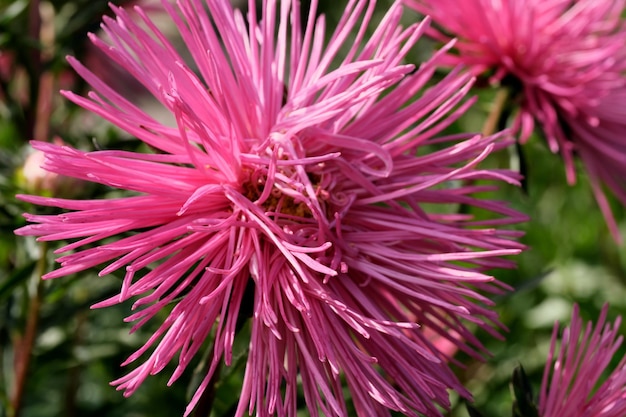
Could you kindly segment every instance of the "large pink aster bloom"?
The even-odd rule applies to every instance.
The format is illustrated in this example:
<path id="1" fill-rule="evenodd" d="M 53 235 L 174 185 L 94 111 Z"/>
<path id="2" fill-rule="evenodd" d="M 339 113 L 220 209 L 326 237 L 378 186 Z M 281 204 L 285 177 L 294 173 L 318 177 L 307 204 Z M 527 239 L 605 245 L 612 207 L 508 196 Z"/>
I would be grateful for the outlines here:
<path id="1" fill-rule="evenodd" d="M 570 325 L 564 329 L 561 337 L 560 350 L 556 348 L 559 329 L 558 323 L 554 326 L 550 351 L 543 377 L 539 401 L 539 416 L 544 417 L 623 417 L 626 413 L 626 358 L 625 356 L 604 383 L 597 387 L 598 382 L 607 369 L 613 357 L 623 340 L 620 331 L 621 318 L 617 318 L 613 324 L 606 323 L 608 305 L 605 305 L 595 326 L 590 321 L 585 326 L 579 314 L 578 306 L 574 307 Z"/>
<path id="2" fill-rule="evenodd" d="M 505 286 L 484 273 L 487 268 L 511 266 L 502 256 L 519 253 L 518 233 L 499 228 L 524 219 L 503 203 L 473 198 L 472 193 L 494 189 L 487 181 L 517 183 L 509 171 L 483 170 L 476 166 L 493 150 L 509 145 L 503 136 L 438 135 L 472 103 L 463 100 L 472 79 L 455 71 L 433 87 L 424 88 L 436 66 L 437 57 L 417 69 L 401 62 L 427 27 L 427 22 L 400 29 L 401 5 L 394 4 L 372 35 L 365 32 L 375 9 L 374 1 L 350 1 L 330 40 L 325 44 L 325 20 L 311 8 L 304 26 L 297 1 L 264 1 L 260 21 L 252 0 L 246 18 L 226 0 L 180 0 L 177 7 L 165 4 L 194 61 L 195 73 L 140 9 L 136 11 L 143 21 L 136 24 L 123 9 L 115 8 L 116 20 L 105 18 L 103 27 L 108 43 L 92 35 L 92 41 L 145 86 L 173 116 L 173 127 L 151 117 L 70 57 L 71 66 L 96 90 L 85 97 L 64 91 L 65 97 L 136 136 L 156 152 L 147 154 L 112 150 L 89 152 L 37 141 L 32 145 L 46 153 L 46 170 L 130 191 L 132 196 L 117 199 L 78 201 L 20 195 L 24 201 L 65 209 L 60 215 L 25 215 L 32 224 L 18 230 L 17 234 L 39 236 L 39 240 L 74 240 L 59 250 L 61 267 L 43 278 L 57 278 L 104 264 L 101 275 L 125 268 L 120 294 L 96 306 L 109 306 L 134 298 L 136 312 L 127 319 L 140 327 L 166 306 L 174 305 L 161 327 L 126 363 L 143 358 L 142 364 L 113 384 L 130 396 L 148 375 L 158 373 L 172 360 L 179 361 L 170 383 L 183 373 L 210 334 L 213 340 L 210 368 L 186 411 L 191 412 L 221 361 L 231 365 L 233 341 L 238 325 L 251 310 L 249 354 L 237 414 L 296 416 L 298 380 L 311 415 L 347 416 L 344 382 L 359 416 L 388 415 L 391 409 L 410 415 L 439 416 L 448 403 L 448 388 L 470 397 L 447 366 L 447 357 L 430 342 L 434 331 L 477 357 L 484 349 L 466 326 L 468 322 L 497 334 L 498 323 L 486 294 L 500 292 Z M 455 212 L 459 206 L 475 206 L 498 215 L 476 218 Z"/>
<path id="3" fill-rule="evenodd" d="M 495 80 L 510 84 L 522 93 L 522 108 L 515 123 L 521 130 L 521 141 L 527 140 L 535 122 L 539 124 L 552 152 L 561 154 L 565 163 L 567 178 L 571 185 L 575 182 L 575 155 L 579 156 L 587 170 L 597 201 L 615 238 L 619 240 L 616 224 L 603 191 L 603 184 L 610 189 L 622 203 L 626 204 L 626 49 L 626 24 L 622 16 L 626 1 L 619 0 L 406 0 L 410 5 L 420 12 L 430 15 L 444 32 L 433 32 L 437 38 L 457 37 L 456 54 L 445 57 L 448 64 L 464 63 L 476 74 L 487 74 Z"/>

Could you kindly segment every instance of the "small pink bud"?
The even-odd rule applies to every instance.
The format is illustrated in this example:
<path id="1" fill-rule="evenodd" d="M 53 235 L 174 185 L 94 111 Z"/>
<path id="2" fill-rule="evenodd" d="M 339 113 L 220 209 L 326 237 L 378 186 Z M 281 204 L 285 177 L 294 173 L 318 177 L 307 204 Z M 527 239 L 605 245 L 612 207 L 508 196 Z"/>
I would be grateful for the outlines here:
<path id="1" fill-rule="evenodd" d="M 45 160 L 45 153 L 39 150 L 33 149 L 26 158 L 25 162 L 18 176 L 18 185 L 27 191 L 34 194 L 55 197 L 62 197 L 67 198 L 77 196 L 77 191 L 83 187 L 77 187 L 82 181 L 49 171 L 44 168 Z M 65 143 L 58 137 L 53 140 L 53 144 L 61 146 Z"/>

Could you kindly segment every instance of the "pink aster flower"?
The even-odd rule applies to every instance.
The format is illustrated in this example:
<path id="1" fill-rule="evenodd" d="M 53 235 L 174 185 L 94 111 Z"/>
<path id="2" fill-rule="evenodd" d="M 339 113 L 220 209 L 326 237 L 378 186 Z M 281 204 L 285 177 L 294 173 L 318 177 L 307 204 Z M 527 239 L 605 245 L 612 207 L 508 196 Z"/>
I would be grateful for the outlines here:
<path id="1" fill-rule="evenodd" d="M 457 345 L 458 349 L 479 358 L 485 349 L 466 326 L 470 322 L 497 335 L 498 322 L 487 295 L 501 292 L 505 286 L 484 273 L 487 268 L 511 266 L 502 256 L 519 253 L 518 233 L 501 227 L 525 219 L 501 202 L 477 199 L 473 193 L 492 190 L 500 182 L 517 183 L 516 176 L 507 171 L 481 169 L 477 166 L 491 151 L 511 144 L 502 134 L 484 138 L 473 134 L 440 135 L 472 102 L 463 100 L 471 84 L 471 76 L 455 71 L 432 87 L 426 88 L 439 56 L 416 69 L 402 60 L 427 28 L 427 21 L 401 29 L 402 6 L 394 4 L 371 36 L 365 32 L 375 9 L 374 1 L 351 1 L 327 43 L 324 17 L 316 15 L 315 1 L 304 25 L 297 1 L 264 1 L 260 21 L 253 0 L 245 17 L 225 0 L 180 0 L 177 7 L 164 3 L 194 62 L 188 64 L 140 9 L 138 24 L 122 9 L 114 7 L 116 19 L 106 18 L 102 27 L 108 42 L 91 35 L 92 42 L 132 75 L 172 114 L 172 126 L 150 116 L 71 57 L 71 65 L 95 89 L 85 97 L 64 91 L 67 98 L 137 137 L 156 152 L 141 153 L 113 150 L 88 152 L 38 141 L 32 145 L 46 154 L 45 170 L 129 191 L 127 198 L 81 201 L 21 195 L 21 200 L 65 210 L 60 215 L 24 215 L 31 224 L 15 232 L 45 240 L 72 240 L 57 251 L 61 267 L 43 278 L 57 278 L 104 264 L 100 276 L 122 269 L 126 270 L 119 294 L 94 306 L 104 308 L 134 298 L 132 320 L 138 329 L 165 307 L 174 306 L 158 330 L 125 364 L 143 359 L 136 368 L 113 384 L 130 396 L 149 375 L 160 372 L 171 360 L 179 363 L 169 383 L 181 376 L 208 337 L 213 340 L 210 368 L 188 407 L 189 415 L 221 362 L 231 365 L 233 341 L 239 322 L 251 318 L 249 351 L 237 414 L 296 416 L 299 383 L 311 415 L 347 416 L 346 402 L 351 400 L 360 416 L 387 415 L 391 409 L 410 415 L 438 416 L 449 405 L 448 388 L 470 397 L 446 364 L 447 357 L 430 342 L 434 331 Z M 497 214 L 476 219 L 455 209 L 466 204 Z M 351 398 L 344 398 L 344 382 Z"/>
<path id="2" fill-rule="evenodd" d="M 569 183 L 575 183 L 575 156 L 580 157 L 588 173 L 598 203 L 615 238 L 619 240 L 616 224 L 603 191 L 603 186 L 608 187 L 622 203 L 626 204 L 626 85 L 626 24 L 621 17 L 626 3 L 621 0 L 409 0 L 409 4 L 417 10 L 432 17 L 445 33 L 458 38 L 456 53 L 445 58 L 448 64 L 464 64 L 470 67 L 473 73 L 490 75 L 493 81 L 500 81 L 521 91 L 522 108 L 515 122 L 521 133 L 521 141 L 527 141 L 535 122 L 539 124 L 552 152 L 562 154 Z M 448 38 L 443 32 L 434 32 L 434 36 L 441 39 Z"/>
<path id="3" fill-rule="evenodd" d="M 559 327 L 558 323 L 554 326 L 550 351 L 543 377 L 539 401 L 539 416 L 544 417 L 623 417 L 626 413 L 626 357 L 623 358 L 617 367 L 603 384 L 596 388 L 601 376 L 606 370 L 623 339 L 620 333 L 621 316 L 612 325 L 605 322 L 609 305 L 605 305 L 595 326 L 589 321 L 585 327 L 579 313 L 577 304 L 573 311 L 570 325 L 564 329 L 561 337 L 560 350 L 556 349 Z"/>

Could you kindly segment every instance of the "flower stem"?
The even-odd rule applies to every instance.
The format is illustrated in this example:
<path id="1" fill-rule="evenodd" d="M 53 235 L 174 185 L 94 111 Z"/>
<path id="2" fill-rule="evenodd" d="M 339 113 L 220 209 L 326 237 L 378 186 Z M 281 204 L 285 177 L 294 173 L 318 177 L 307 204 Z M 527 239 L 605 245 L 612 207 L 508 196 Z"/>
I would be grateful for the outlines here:
<path id="1" fill-rule="evenodd" d="M 483 136 L 489 136 L 506 128 L 507 121 L 511 113 L 509 103 L 510 91 L 507 87 L 502 87 L 497 91 L 489 113 L 483 125 L 481 132 Z M 469 212 L 470 206 L 466 204 L 460 204 L 458 211 L 459 213 L 466 214 Z M 463 180 L 463 186 L 466 187 L 472 186 L 476 184 L 476 180 L 473 179 Z"/>
<path id="2" fill-rule="evenodd" d="M 8 416 L 13 417 L 19 417 L 21 413 L 21 409 L 23 402 L 23 398 L 26 387 L 27 378 L 39 321 L 39 315 L 43 294 L 43 281 L 40 277 L 47 272 L 47 242 L 40 243 L 40 255 L 36 269 L 36 273 L 34 277 L 37 281 L 35 288 L 29 299 L 28 308 L 27 319 L 23 337 L 17 339 L 14 346 L 15 364 L 15 384 L 14 393 L 11 403 L 12 409 Z"/>
<path id="3" fill-rule="evenodd" d="M 496 132 L 505 128 L 507 120 L 510 114 L 508 103 L 510 92 L 508 88 L 503 87 L 498 90 L 492 104 L 492 107 L 482 129 L 482 135 L 487 136 L 491 135 Z"/>

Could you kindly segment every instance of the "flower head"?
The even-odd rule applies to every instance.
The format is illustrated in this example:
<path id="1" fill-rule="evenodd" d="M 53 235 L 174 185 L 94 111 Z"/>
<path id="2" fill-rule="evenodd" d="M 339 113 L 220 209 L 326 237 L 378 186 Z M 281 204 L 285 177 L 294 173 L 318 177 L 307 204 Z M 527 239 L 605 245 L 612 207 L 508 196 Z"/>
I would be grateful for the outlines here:
<path id="1" fill-rule="evenodd" d="M 539 416 L 544 417 L 559 417 L 563 416 L 580 417 L 621 417 L 626 415 L 626 356 L 604 383 L 595 389 L 601 376 L 606 370 L 623 340 L 620 330 L 621 317 L 612 324 L 605 322 L 609 305 L 605 305 L 595 326 L 590 321 L 585 326 L 579 314 L 579 309 L 576 304 L 573 311 L 570 325 L 564 329 L 561 337 L 560 350 L 556 349 L 559 327 L 558 323 L 554 326 L 550 351 L 543 377 L 539 401 Z"/>
<path id="2" fill-rule="evenodd" d="M 476 357 L 484 349 L 466 326 L 469 321 L 496 334 L 498 323 L 486 294 L 500 292 L 505 286 L 484 273 L 487 268 L 511 266 L 502 256 L 519 253 L 518 233 L 499 228 L 525 219 L 500 202 L 477 199 L 471 194 L 494 189 L 487 181 L 517 183 L 513 173 L 476 167 L 490 151 L 509 145 L 505 136 L 440 135 L 472 102 L 463 100 L 472 78 L 456 71 L 432 87 L 426 88 L 439 55 L 417 69 L 401 62 L 428 25 L 426 21 L 402 30 L 399 25 L 402 9 L 395 3 L 371 35 L 365 31 L 376 7 L 373 1 L 350 1 L 330 40 L 325 44 L 325 21 L 312 5 L 304 26 L 297 1 L 265 1 L 260 21 L 253 0 L 245 17 L 225 0 L 180 0 L 177 7 L 165 4 L 194 62 L 187 63 L 139 8 L 140 25 L 122 9 L 114 7 L 116 19 L 105 18 L 103 27 L 108 43 L 92 35 L 92 41 L 142 83 L 173 117 L 172 127 L 150 116 L 71 57 L 70 64 L 95 89 L 85 97 L 64 91 L 66 97 L 139 138 L 156 152 L 140 153 L 112 150 L 88 152 L 36 141 L 32 145 L 46 153 L 46 170 L 130 191 L 136 195 L 115 199 L 79 201 L 20 195 L 23 200 L 68 211 L 56 216 L 25 214 L 30 224 L 16 232 L 46 240 L 75 240 L 58 250 L 61 267 L 44 278 L 57 278 L 103 264 L 101 276 L 125 267 L 120 294 L 95 306 L 100 308 L 136 298 L 130 318 L 139 328 L 167 305 L 175 304 L 159 329 L 126 363 L 147 356 L 137 368 L 113 383 L 130 396 L 148 375 L 157 373 L 177 356 L 178 364 L 170 382 L 178 378 L 209 336 L 213 337 L 212 364 L 186 412 L 193 408 L 221 361 L 229 365 L 237 326 L 251 310 L 249 355 L 237 414 L 296 416 L 298 380 L 311 414 L 347 416 L 342 380 L 346 383 L 358 415 L 386 415 L 390 409 L 413 415 L 439 416 L 448 403 L 448 388 L 470 397 L 447 366 L 447 357 L 430 342 L 434 331 Z M 454 211 L 463 204 L 498 214 L 478 219 Z"/>
<path id="3" fill-rule="evenodd" d="M 522 108 L 516 121 L 523 142 L 528 139 L 535 122 L 539 124 L 552 152 L 560 152 L 565 163 L 567 177 L 570 184 L 575 182 L 575 156 L 580 157 L 588 173 L 599 205 L 614 236 L 619 239 L 616 225 L 602 190 L 603 184 L 612 190 L 620 201 L 626 205 L 626 108 L 623 104 L 626 99 L 626 24 L 622 18 L 625 4 L 624 0 L 447 0 L 408 0 L 409 4 L 420 12 L 430 15 L 445 33 L 458 38 L 455 55 L 446 56 L 447 64 L 466 64 L 474 74 L 485 74 L 520 91 L 522 96 Z M 435 32 L 434 36 L 443 39 L 448 37 L 441 32 Z"/>

